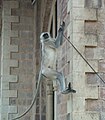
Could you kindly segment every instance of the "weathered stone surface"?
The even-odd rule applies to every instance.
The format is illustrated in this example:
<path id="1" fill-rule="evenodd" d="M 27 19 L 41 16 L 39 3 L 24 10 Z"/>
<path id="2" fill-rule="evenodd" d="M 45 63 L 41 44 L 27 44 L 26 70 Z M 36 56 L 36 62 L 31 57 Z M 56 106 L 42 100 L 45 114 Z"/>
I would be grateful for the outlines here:
<path id="1" fill-rule="evenodd" d="M 88 86 L 86 89 L 86 93 L 85 98 L 88 99 L 98 99 L 98 91 L 99 93 L 98 88 L 97 86 Z"/>
<path id="2" fill-rule="evenodd" d="M 102 0 L 85 0 L 85 7 L 90 8 L 100 8 L 102 5 Z"/>
<path id="3" fill-rule="evenodd" d="M 96 11 L 96 9 L 88 9 L 82 8 L 76 7 L 78 8 L 74 8 L 72 9 L 73 13 L 73 19 L 76 20 L 97 20 Z"/>
<path id="4" fill-rule="evenodd" d="M 99 114 L 97 113 L 86 113 L 81 112 L 77 113 L 73 113 L 73 116 L 74 120 L 99 120 Z"/>

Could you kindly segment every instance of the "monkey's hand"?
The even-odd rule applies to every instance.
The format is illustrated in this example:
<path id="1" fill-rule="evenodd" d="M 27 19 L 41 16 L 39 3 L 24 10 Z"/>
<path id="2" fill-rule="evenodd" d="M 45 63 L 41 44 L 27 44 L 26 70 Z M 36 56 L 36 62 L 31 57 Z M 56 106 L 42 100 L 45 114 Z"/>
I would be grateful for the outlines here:
<path id="1" fill-rule="evenodd" d="M 65 23 L 63 20 L 62 24 L 61 24 L 59 29 L 58 32 L 64 31 Z"/>

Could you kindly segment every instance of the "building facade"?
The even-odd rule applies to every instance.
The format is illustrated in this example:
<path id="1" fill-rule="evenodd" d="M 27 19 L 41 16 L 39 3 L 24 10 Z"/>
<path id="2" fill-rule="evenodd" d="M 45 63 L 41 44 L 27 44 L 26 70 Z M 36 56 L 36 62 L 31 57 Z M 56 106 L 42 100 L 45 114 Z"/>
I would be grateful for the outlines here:
<path id="1" fill-rule="evenodd" d="M 65 21 L 65 26 L 63 44 L 58 50 L 56 69 L 64 74 L 66 83 L 72 82 L 71 83 L 72 88 L 76 90 L 76 93 L 72 93 L 65 95 L 61 94 L 59 89 L 59 85 L 48 80 L 43 80 L 40 86 L 40 89 L 35 103 L 30 111 L 25 115 L 18 120 L 85 120 L 105 120 L 105 0 L 35 0 L 0 0 L 0 17 L 1 21 L 0 25 L 1 35 L 0 41 L 1 47 L 0 56 L 1 54 L 1 62 L 0 66 L 1 70 L 0 89 L 0 120 L 10 120 L 23 114 L 29 107 L 35 95 L 35 91 L 37 87 L 38 80 L 38 73 L 39 75 L 41 60 L 40 33 L 48 31 L 54 39 L 57 35 L 57 32 L 59 28 L 62 21 Z M 79 52 L 79 54 L 75 49 L 76 47 Z M 84 56 L 85 60 L 81 57 Z M 75 48 L 71 45 L 73 44 Z M 91 64 L 92 68 L 89 66 Z M 102 78 L 100 80 L 99 76 Z"/>

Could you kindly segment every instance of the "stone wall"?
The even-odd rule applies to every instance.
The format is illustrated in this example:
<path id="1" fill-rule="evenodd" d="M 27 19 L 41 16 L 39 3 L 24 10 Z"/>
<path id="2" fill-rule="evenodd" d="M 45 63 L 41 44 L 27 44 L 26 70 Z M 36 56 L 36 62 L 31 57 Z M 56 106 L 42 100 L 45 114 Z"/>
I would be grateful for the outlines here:
<path id="1" fill-rule="evenodd" d="M 31 0 L 12 0 L 14 1 L 7 0 L 9 1 L 4 0 L 3 2 L 2 21 L 2 49 L 1 68 L 1 102 L 2 106 L 1 111 L 1 120 L 7 120 L 17 116 L 23 113 L 29 106 L 30 105 L 33 98 L 33 87 L 35 83 L 35 56 L 35 52 L 33 28 L 34 22 L 33 16 L 34 16 L 33 12 L 33 7 L 31 4 Z M 35 114 L 34 116 L 35 110 L 33 113 L 31 109 L 31 112 L 21 119 L 27 120 L 25 119 L 30 120 L 34 119 Z"/>
<path id="2" fill-rule="evenodd" d="M 101 119 L 101 120 L 105 119 L 104 112 L 105 112 L 104 107 L 105 102 L 104 97 L 105 89 L 104 84 L 93 71 L 86 63 L 70 44 L 64 38 L 64 42 L 62 46 L 59 50 L 58 65 L 58 70 L 63 72 L 65 76 L 67 84 L 68 82 L 72 82 L 72 87 L 76 90 L 76 94 L 62 95 L 58 92 L 57 99 L 57 108 L 58 112 L 57 117 L 58 120 L 65 119 L 70 120 L 68 119 L 79 120 L 97 120 Z M 64 20 L 66 22 L 65 35 L 75 46 L 81 53 L 91 65 L 100 76 L 105 80 L 104 69 L 104 64 L 105 56 L 104 54 L 105 50 L 103 46 L 104 46 L 104 34 L 105 30 L 104 26 L 105 16 L 103 10 L 104 12 L 105 6 L 104 1 L 98 0 L 64 0 L 60 1 L 60 0 L 58 2 L 58 25 L 60 21 L 60 20 Z"/>
<path id="3" fill-rule="evenodd" d="M 19 115 L 25 111 L 30 105 L 34 95 L 37 83 L 38 74 L 40 69 L 40 48 L 39 37 L 42 31 L 48 31 L 49 24 L 51 12 L 52 5 L 52 0 L 38 0 L 34 6 L 31 5 L 31 0 L 3 0 L 2 21 L 2 41 L 1 48 L 2 46 L 1 65 L 1 107 L 1 117 L 0 115 L 1 120 L 8 120 Z M 103 83 L 91 69 L 74 49 L 68 42 L 65 38 L 63 44 L 58 51 L 58 63 L 57 68 L 59 71 L 64 73 L 66 82 L 67 83 L 71 82 L 72 87 L 76 90 L 75 94 L 62 95 L 58 89 L 56 96 L 55 107 L 56 115 L 55 119 L 60 120 L 71 120 L 69 119 L 78 120 L 105 120 L 105 86 Z M 105 80 L 105 45 L 105 12 L 105 1 L 103 0 L 57 0 L 57 13 L 58 26 L 60 25 L 60 21 L 64 20 L 66 24 L 64 34 L 76 47 L 86 59 L 93 67 L 98 74 Z M 32 110 L 25 116 L 20 120 L 46 120 L 46 82 L 44 81 L 42 82 L 40 91 L 38 95 L 36 103 Z"/>

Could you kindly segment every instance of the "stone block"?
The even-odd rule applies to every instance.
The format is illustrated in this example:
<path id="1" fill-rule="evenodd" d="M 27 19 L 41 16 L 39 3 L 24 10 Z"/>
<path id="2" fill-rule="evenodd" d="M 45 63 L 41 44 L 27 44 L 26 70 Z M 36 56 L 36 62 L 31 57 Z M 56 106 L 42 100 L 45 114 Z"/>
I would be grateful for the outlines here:
<path id="1" fill-rule="evenodd" d="M 11 30 L 11 23 L 7 22 L 8 23 L 4 23 L 4 20 L 2 23 L 2 27 L 3 31 L 7 30 Z"/>
<path id="2" fill-rule="evenodd" d="M 16 115 L 17 111 L 18 113 L 17 106 L 9 106 L 8 111 L 8 113 L 13 113 L 11 114 L 15 113 Z"/>
<path id="3" fill-rule="evenodd" d="M 85 34 L 85 46 L 96 47 L 98 42 L 98 36 L 93 34 Z"/>
<path id="4" fill-rule="evenodd" d="M 87 84 L 98 85 L 100 84 L 100 80 L 96 74 L 92 73 L 86 73 L 86 82 Z M 101 74 L 100 76 L 102 77 Z"/>
<path id="5" fill-rule="evenodd" d="M 99 93 L 100 97 L 99 95 L 100 99 L 105 99 L 105 87 L 101 87 L 100 90 L 100 95 Z"/>
<path id="6" fill-rule="evenodd" d="M 18 37 L 18 33 L 19 35 L 18 31 L 10 30 L 5 30 L 3 34 L 2 35 L 3 41 L 4 41 L 8 43 L 10 41 L 6 39 L 10 39 L 10 37 Z"/>
<path id="7" fill-rule="evenodd" d="M 18 37 L 19 36 L 19 32 L 17 31 L 12 30 L 10 35 L 12 36 L 10 37 Z"/>
<path id="8" fill-rule="evenodd" d="M 28 39 L 33 38 L 34 38 L 34 36 L 33 31 L 20 31 L 19 34 L 21 38 L 27 38 L 25 39 L 30 38 Z"/>
<path id="9" fill-rule="evenodd" d="M 2 61 L 2 64 L 1 69 L 2 67 L 1 71 L 2 75 L 9 75 L 10 73 L 10 67 L 18 67 L 18 61 L 16 60 L 7 60 L 9 59 L 5 60 L 7 59 L 2 59 L 1 63 Z"/>
<path id="10" fill-rule="evenodd" d="M 9 82 L 2 82 L 2 90 L 9 90 Z"/>
<path id="11" fill-rule="evenodd" d="M 97 61 L 93 60 L 88 60 L 88 62 L 93 68 L 97 73 L 98 71 L 98 61 L 96 60 Z M 90 72 L 94 73 L 94 72 L 88 64 L 86 64 L 85 67 L 85 72 Z"/>
<path id="12" fill-rule="evenodd" d="M 72 9 L 73 15 L 73 19 L 76 20 L 97 20 L 96 11 L 96 9 L 92 9 L 78 8 L 74 8 Z"/>
<path id="13" fill-rule="evenodd" d="M 98 46 L 104 48 L 105 44 L 104 39 L 105 41 L 105 34 L 102 34 L 98 35 Z"/>
<path id="14" fill-rule="evenodd" d="M 84 19 L 86 20 L 90 20 L 97 21 L 98 20 L 97 17 L 97 13 L 96 9 L 84 9 Z"/>
<path id="15" fill-rule="evenodd" d="M 24 25 L 28 25 L 26 24 L 30 25 L 33 25 L 34 23 L 34 19 L 33 21 L 32 17 L 21 16 L 20 19 L 20 23 Z"/>
<path id="16" fill-rule="evenodd" d="M 74 112 L 73 115 L 73 120 L 99 120 L 99 114 L 97 113 L 93 113 L 95 112 L 91 113 L 87 113 L 79 112 Z"/>
<path id="17" fill-rule="evenodd" d="M 71 0 L 68 1 L 67 12 L 69 13 L 72 9 L 73 8 L 84 8 L 84 0 L 77 0 L 79 1 L 75 0 L 72 0 L 72 3 Z"/>
<path id="18" fill-rule="evenodd" d="M 1 75 L 7 74 L 8 76 L 10 74 L 10 70 L 9 65 L 5 64 L 5 66 L 3 62 L 0 63 L 2 64 L 1 67 Z M 1 80 L 3 80 L 2 77 Z M 3 59 L 1 60 L 3 61 Z"/>
<path id="19" fill-rule="evenodd" d="M 2 49 L 3 56 L 2 59 L 10 59 L 10 51 L 8 47 L 7 46 L 3 46 Z"/>
<path id="20" fill-rule="evenodd" d="M 98 99 L 98 91 L 99 93 L 98 88 L 97 86 L 88 86 L 90 87 L 86 87 L 86 92 L 85 96 L 87 96 L 84 98 L 89 99 Z"/>
<path id="21" fill-rule="evenodd" d="M 17 113 L 17 107 L 15 106 L 5 106 L 5 104 L 2 108 L 1 114 L 2 112 L 2 114 L 9 113 Z"/>
<path id="22" fill-rule="evenodd" d="M 3 46 L 8 44 L 9 46 L 10 44 L 10 38 L 8 38 L 8 37 L 3 35 L 2 37 L 2 41 L 1 45 Z"/>
<path id="23" fill-rule="evenodd" d="M 105 120 L 105 112 L 101 112 L 101 120 Z"/>
<path id="24" fill-rule="evenodd" d="M 2 105 L 4 105 L 8 106 L 9 104 L 9 98 L 2 98 Z"/>
<path id="25" fill-rule="evenodd" d="M 3 75 L 2 78 L 3 79 L 2 83 L 5 82 L 17 82 L 18 80 L 18 76 L 14 75 Z"/>
<path id="26" fill-rule="evenodd" d="M 3 90 L 2 93 L 3 94 L 2 97 L 5 98 L 13 97 L 17 97 L 17 90 Z"/>
<path id="27" fill-rule="evenodd" d="M 86 58 L 89 59 L 95 59 L 99 60 L 104 59 L 104 49 L 102 48 L 95 48 L 89 47 L 91 48 L 87 47 L 86 46 L 85 52 Z"/>
<path id="28" fill-rule="evenodd" d="M 75 7 L 84 8 L 84 0 L 72 0 L 72 2 L 72 6 Z M 68 0 L 70 1 L 71 1 L 71 0 Z"/>
<path id="29" fill-rule="evenodd" d="M 100 9 L 97 14 L 98 14 L 98 21 L 103 22 L 105 21 L 105 14 L 104 9 Z M 104 7 L 104 2 L 103 5 Z"/>
<path id="30" fill-rule="evenodd" d="M 10 46 L 5 44 L 2 48 L 3 52 L 2 50 L 3 54 L 3 59 L 10 59 L 10 56 L 11 52 L 18 52 L 18 46 L 16 45 L 10 45 Z"/>
<path id="31" fill-rule="evenodd" d="M 27 17 L 33 17 L 34 13 L 33 9 L 22 9 L 18 8 L 20 9 L 12 9 L 11 15 L 16 16 L 21 16 L 24 17 L 22 16 Z"/>
<path id="32" fill-rule="evenodd" d="M 25 31 L 23 30 L 27 31 L 31 31 L 33 27 L 33 24 L 31 25 L 32 24 L 28 25 L 30 24 L 25 25 L 21 23 L 12 23 L 12 26 L 11 26 L 13 30 L 21 30 Z"/>
<path id="33" fill-rule="evenodd" d="M 19 2 L 17 1 L 3 1 L 3 4 L 4 8 L 8 10 L 8 9 L 17 8 L 19 7 Z"/>
<path id="34" fill-rule="evenodd" d="M 17 60 L 13 60 L 5 59 L 3 60 L 4 66 L 4 68 L 8 67 L 6 68 L 11 67 L 18 67 L 18 61 Z"/>
<path id="35" fill-rule="evenodd" d="M 85 70 L 84 72 L 85 68 L 85 63 L 83 59 L 82 58 L 79 60 L 73 60 L 73 71 L 76 72 L 83 72 L 84 74 Z M 81 67 L 82 66 L 84 67 Z"/>
<path id="36" fill-rule="evenodd" d="M 5 14 L 2 18 L 4 23 L 5 23 L 18 22 L 19 22 L 19 17 L 17 16 L 5 16 Z"/>
<path id="37" fill-rule="evenodd" d="M 85 23 L 84 23 L 84 32 L 85 34 L 89 34 L 90 35 L 91 34 L 97 35 L 98 31 L 100 31 L 98 30 L 100 28 L 100 26 L 98 26 L 98 22 L 95 21 L 89 21 L 87 20 L 87 21 L 85 21 Z M 99 27 L 99 28 L 98 28 Z"/>
<path id="38" fill-rule="evenodd" d="M 18 52 L 18 45 L 10 45 L 10 52 Z"/>
<path id="39" fill-rule="evenodd" d="M 96 100 L 92 99 L 94 100 L 89 99 L 91 100 L 86 100 L 86 111 L 95 111 L 99 112 L 102 111 L 102 101 L 100 100 Z"/>
<path id="40" fill-rule="evenodd" d="M 84 33 L 84 21 L 82 20 L 74 20 L 73 23 L 71 23 L 73 26 L 73 32 L 76 33 Z"/>
<path id="41" fill-rule="evenodd" d="M 104 61 L 100 61 L 99 64 L 99 72 L 101 72 L 105 73 L 105 62 Z"/>
<path id="42" fill-rule="evenodd" d="M 85 98 L 83 97 L 74 97 L 73 100 L 73 112 L 79 112 L 77 111 L 81 112 L 85 112 Z"/>
<path id="43" fill-rule="evenodd" d="M 8 113 L 3 113 L 5 114 L 1 114 L 1 120 L 8 120 Z M 1 110 L 1 112 L 2 112 L 2 111 Z"/>
<path id="44" fill-rule="evenodd" d="M 4 8 L 2 11 L 2 15 L 9 16 L 11 15 L 11 9 L 8 9 L 8 10 Z"/>

